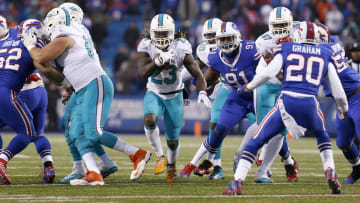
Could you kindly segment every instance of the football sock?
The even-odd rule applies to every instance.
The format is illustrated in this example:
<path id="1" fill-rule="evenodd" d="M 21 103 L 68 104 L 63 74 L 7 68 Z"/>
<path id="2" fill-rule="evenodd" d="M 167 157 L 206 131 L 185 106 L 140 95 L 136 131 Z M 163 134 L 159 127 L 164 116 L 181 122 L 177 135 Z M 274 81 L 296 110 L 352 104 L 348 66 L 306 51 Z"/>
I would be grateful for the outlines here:
<path id="1" fill-rule="evenodd" d="M 294 160 L 293 160 L 291 155 L 289 154 L 286 159 L 282 159 L 282 160 L 285 166 L 286 165 L 294 165 Z"/>
<path id="2" fill-rule="evenodd" d="M 326 149 L 322 151 L 321 150 L 320 155 L 322 160 L 324 171 L 326 171 L 329 167 L 333 169 L 335 169 L 335 166 L 333 157 L 333 153 L 332 149 Z"/>
<path id="3" fill-rule="evenodd" d="M 177 159 L 181 144 L 180 143 L 179 141 L 178 144 L 175 150 L 170 148 L 168 145 L 167 150 L 167 163 L 170 165 L 175 164 L 176 160 Z"/>
<path id="4" fill-rule="evenodd" d="M 46 162 L 53 162 L 53 159 L 51 153 L 51 146 L 48 140 L 45 136 L 42 135 L 35 138 L 33 142 L 34 142 L 36 149 L 41 158 L 43 164 Z"/>
<path id="5" fill-rule="evenodd" d="M 251 139 L 254 135 L 258 127 L 259 126 L 255 123 L 251 125 L 247 130 L 243 138 L 239 148 L 238 149 L 235 155 L 240 159 L 240 157 L 243 151 Z"/>
<path id="6" fill-rule="evenodd" d="M 220 166 L 221 168 L 221 158 L 219 159 L 214 159 L 214 166 Z"/>
<path id="7" fill-rule="evenodd" d="M 0 158 L 4 159 L 5 161 L 9 161 L 12 157 L 19 153 L 26 148 L 31 141 L 29 135 L 23 134 L 17 134 L 10 142 L 6 149 L 3 150 L 0 155 Z"/>
<path id="8" fill-rule="evenodd" d="M 269 140 L 267 149 L 265 155 L 264 153 L 264 158 L 262 164 L 259 169 L 258 172 L 260 174 L 266 174 L 266 172 L 270 167 L 275 159 L 280 150 L 283 143 L 284 136 L 280 134 L 278 134 Z"/>
<path id="9" fill-rule="evenodd" d="M 75 161 L 73 161 L 73 167 L 74 167 L 73 171 L 77 171 L 75 172 L 82 175 L 86 175 L 86 171 L 82 158 L 81 160 Z"/>
<path id="10" fill-rule="evenodd" d="M 115 166 L 115 164 L 111 158 L 109 157 L 107 153 L 105 153 L 101 156 L 98 156 L 101 161 L 101 166 L 106 168 L 109 167 Z"/>
<path id="11" fill-rule="evenodd" d="M 95 157 L 95 153 L 91 152 L 87 152 L 89 153 L 84 154 L 82 157 L 87 167 L 88 171 L 92 171 L 95 172 L 99 174 L 100 172 L 100 171 L 97 165 Z"/>
<path id="12" fill-rule="evenodd" d="M 239 180 L 245 181 L 245 179 L 247 175 L 250 170 L 252 163 L 244 159 L 240 159 L 240 160 L 237 167 L 236 171 L 234 175 L 234 179 L 237 180 L 241 179 Z"/>
<path id="13" fill-rule="evenodd" d="M 125 142 L 125 141 L 111 133 L 106 131 L 103 131 L 103 133 L 101 137 L 100 138 L 100 142 L 104 145 L 115 150 L 123 152 L 128 155 L 135 154 L 138 149 L 138 148 L 135 147 Z"/>
<path id="14" fill-rule="evenodd" d="M 258 159 L 262 161 L 263 161 L 266 153 L 267 153 L 268 146 L 267 142 L 266 144 L 264 144 L 259 155 Z"/>
<path id="15" fill-rule="evenodd" d="M 218 149 L 218 150 L 215 155 L 214 160 L 214 165 L 219 166 L 221 166 L 221 152 L 222 144 L 221 144 Z"/>
<path id="16" fill-rule="evenodd" d="M 160 134 L 158 126 L 154 127 L 156 128 L 151 129 L 144 126 L 144 128 L 145 134 L 150 145 L 155 152 L 156 156 L 159 157 L 163 156 L 164 155 L 162 147 L 160 138 Z"/>
<path id="17" fill-rule="evenodd" d="M 99 157 L 100 157 L 105 154 L 106 154 L 104 149 L 100 143 L 96 143 L 94 149 L 95 147 L 95 154 Z"/>
<path id="18" fill-rule="evenodd" d="M 281 148 L 279 154 L 283 159 L 286 159 L 287 157 L 290 153 L 288 145 L 287 135 L 286 134 L 283 140 L 283 143 Z"/>
<path id="19" fill-rule="evenodd" d="M 204 145 L 202 143 L 200 147 L 198 150 L 191 161 L 191 165 L 192 164 L 196 166 L 198 166 L 199 163 L 202 158 L 205 154 L 206 153 L 208 152 Z"/>
<path id="20" fill-rule="evenodd" d="M 342 149 L 342 151 L 346 159 L 352 164 L 356 164 L 356 163 L 359 159 L 359 152 L 355 144 L 353 142 L 349 149 Z"/>

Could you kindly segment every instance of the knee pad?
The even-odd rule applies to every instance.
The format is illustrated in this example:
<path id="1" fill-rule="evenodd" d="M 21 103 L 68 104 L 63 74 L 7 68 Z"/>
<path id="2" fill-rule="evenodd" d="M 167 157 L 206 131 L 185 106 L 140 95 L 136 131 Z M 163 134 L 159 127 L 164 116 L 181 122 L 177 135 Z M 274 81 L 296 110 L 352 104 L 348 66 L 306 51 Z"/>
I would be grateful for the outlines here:
<path id="1" fill-rule="evenodd" d="M 178 140 L 173 140 L 175 141 L 167 141 L 167 145 L 171 150 L 175 151 L 177 148 L 179 144 Z"/>
<path id="2" fill-rule="evenodd" d="M 221 136 L 223 136 L 227 135 L 230 130 L 225 126 L 221 124 L 217 124 L 216 128 L 215 129 L 215 133 Z"/>

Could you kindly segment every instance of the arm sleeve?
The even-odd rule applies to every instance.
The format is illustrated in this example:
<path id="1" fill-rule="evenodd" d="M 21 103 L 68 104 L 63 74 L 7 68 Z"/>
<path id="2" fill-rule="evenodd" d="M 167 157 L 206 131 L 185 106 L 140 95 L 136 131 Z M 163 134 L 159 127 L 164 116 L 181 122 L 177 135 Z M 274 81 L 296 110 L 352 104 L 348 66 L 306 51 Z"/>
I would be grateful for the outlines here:
<path id="1" fill-rule="evenodd" d="M 347 100 L 346 95 L 343 88 L 340 80 L 336 72 L 334 65 L 331 63 L 329 63 L 328 66 L 328 70 L 327 74 L 324 79 L 326 83 L 330 89 L 334 99 L 338 107 L 341 112 L 347 112 L 348 110 L 348 104 Z"/>
<path id="2" fill-rule="evenodd" d="M 280 71 L 283 65 L 283 61 L 282 56 L 281 54 L 277 54 L 267 67 L 260 73 L 256 74 L 253 80 L 249 83 L 248 82 L 247 88 L 250 90 L 252 90 L 259 86 L 263 84 L 273 77 L 275 77 Z"/>

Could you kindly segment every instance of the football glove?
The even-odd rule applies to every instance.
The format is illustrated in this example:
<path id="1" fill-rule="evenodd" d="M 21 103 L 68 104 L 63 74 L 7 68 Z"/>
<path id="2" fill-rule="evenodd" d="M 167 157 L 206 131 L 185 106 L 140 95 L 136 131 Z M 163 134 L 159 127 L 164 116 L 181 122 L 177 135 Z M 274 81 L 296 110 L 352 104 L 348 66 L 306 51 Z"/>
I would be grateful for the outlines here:
<path id="1" fill-rule="evenodd" d="M 211 102 L 207 95 L 208 94 L 204 91 L 200 91 L 198 97 L 198 103 L 205 106 L 205 107 L 210 108 L 211 108 Z"/>
<path id="2" fill-rule="evenodd" d="M 28 32 L 23 32 L 21 36 L 21 39 L 24 45 L 29 52 L 32 48 L 36 47 L 37 39 L 36 35 L 34 33 Z"/>
<path id="3" fill-rule="evenodd" d="M 250 92 L 249 91 L 246 85 L 243 85 L 239 87 L 238 86 L 237 90 L 236 90 L 238 95 L 246 92 Z"/>
<path id="4" fill-rule="evenodd" d="M 62 98 L 61 102 L 65 105 L 67 105 L 68 101 L 69 101 L 71 96 L 74 91 L 72 87 L 64 89 L 66 90 L 66 92 L 62 97 Z"/>

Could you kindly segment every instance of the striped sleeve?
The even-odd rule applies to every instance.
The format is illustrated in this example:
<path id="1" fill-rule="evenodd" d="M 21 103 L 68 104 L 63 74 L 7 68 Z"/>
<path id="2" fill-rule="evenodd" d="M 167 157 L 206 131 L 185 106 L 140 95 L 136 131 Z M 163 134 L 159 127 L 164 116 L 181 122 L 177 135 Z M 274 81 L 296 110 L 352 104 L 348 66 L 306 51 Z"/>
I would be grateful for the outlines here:
<path id="1" fill-rule="evenodd" d="M 273 54 L 274 56 L 282 51 L 282 44 L 280 44 L 276 46 L 273 50 L 274 53 Z"/>

